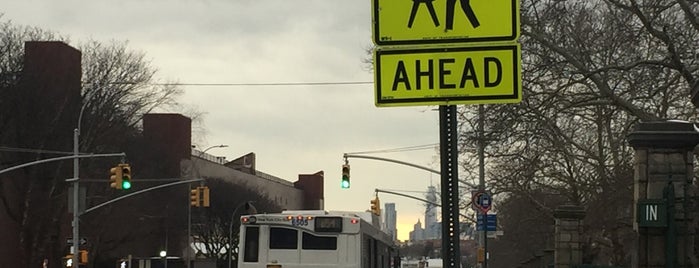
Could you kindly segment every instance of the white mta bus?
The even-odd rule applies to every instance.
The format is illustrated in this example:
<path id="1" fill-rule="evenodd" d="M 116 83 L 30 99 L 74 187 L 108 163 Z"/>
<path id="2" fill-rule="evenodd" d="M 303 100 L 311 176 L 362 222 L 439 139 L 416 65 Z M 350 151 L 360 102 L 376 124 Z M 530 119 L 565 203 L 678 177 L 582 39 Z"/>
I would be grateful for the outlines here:
<path id="1" fill-rule="evenodd" d="M 310 211 L 286 211 L 278 214 L 266 214 L 246 215 L 241 217 L 241 223 L 238 263 L 238 268 L 295 268 L 308 267 L 323 268 L 327 267 L 364 268 L 395 268 L 400 267 L 400 259 L 394 243 L 388 235 L 368 221 L 372 221 L 369 213 Z"/>

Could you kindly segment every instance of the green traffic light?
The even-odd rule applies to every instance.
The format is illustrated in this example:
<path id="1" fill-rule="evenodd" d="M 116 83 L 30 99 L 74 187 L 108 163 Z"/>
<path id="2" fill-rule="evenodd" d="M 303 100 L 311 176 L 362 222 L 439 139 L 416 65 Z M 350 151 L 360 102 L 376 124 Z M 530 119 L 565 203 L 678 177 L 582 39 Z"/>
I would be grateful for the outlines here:
<path id="1" fill-rule="evenodd" d="M 122 181 L 122 189 L 126 189 L 127 190 L 131 188 L 131 184 L 130 181 Z"/>
<path id="2" fill-rule="evenodd" d="M 343 178 L 343 180 L 341 182 L 341 188 L 346 189 L 350 188 L 350 183 L 348 179 Z"/>

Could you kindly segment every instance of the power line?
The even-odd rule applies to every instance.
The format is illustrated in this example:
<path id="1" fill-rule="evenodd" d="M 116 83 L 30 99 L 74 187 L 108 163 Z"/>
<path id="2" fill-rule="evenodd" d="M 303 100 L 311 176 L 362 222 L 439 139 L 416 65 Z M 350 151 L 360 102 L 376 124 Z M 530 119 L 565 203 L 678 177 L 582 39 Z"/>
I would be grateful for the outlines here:
<path id="1" fill-rule="evenodd" d="M 105 84 L 114 85 L 128 85 L 139 84 L 153 86 L 197 86 L 216 87 L 220 87 L 251 86 L 316 86 L 339 85 L 362 85 L 373 84 L 373 81 L 342 81 L 338 82 L 275 82 L 253 83 L 148 83 L 126 82 L 109 82 Z M 92 84 L 94 83 L 88 82 L 83 82 L 83 84 Z"/>

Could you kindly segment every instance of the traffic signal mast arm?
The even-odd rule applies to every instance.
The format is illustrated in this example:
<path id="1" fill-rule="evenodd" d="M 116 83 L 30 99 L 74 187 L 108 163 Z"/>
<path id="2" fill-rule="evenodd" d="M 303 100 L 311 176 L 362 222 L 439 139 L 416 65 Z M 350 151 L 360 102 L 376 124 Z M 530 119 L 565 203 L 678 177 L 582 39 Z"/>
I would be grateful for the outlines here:
<path id="1" fill-rule="evenodd" d="M 123 199 L 139 194 L 146 192 L 171 186 L 182 184 L 190 183 L 193 182 L 202 181 L 205 179 L 192 179 L 190 180 L 178 181 L 161 185 L 156 186 L 138 191 L 121 196 L 116 198 L 97 205 L 91 208 L 87 209 L 82 213 L 79 215 L 83 215 L 88 213 L 99 208 L 110 204 Z"/>
<path id="2" fill-rule="evenodd" d="M 440 175 L 442 173 L 441 172 L 430 168 L 402 161 L 386 158 L 370 156 L 363 155 L 349 154 L 345 153 L 344 156 L 345 160 L 348 158 L 359 158 L 375 160 L 390 162 L 408 166 L 424 170 Z M 480 189 L 477 185 L 470 183 L 464 180 L 460 180 L 458 181 L 474 189 Z"/>
<path id="3" fill-rule="evenodd" d="M 90 154 L 72 155 L 53 158 L 44 159 L 31 162 L 15 166 L 0 170 L 0 174 L 1 174 L 18 169 L 34 165 L 63 160 L 66 160 L 80 158 L 84 158 L 107 157 L 124 157 L 127 155 L 124 153 L 110 153 L 106 154 Z"/>
<path id="4" fill-rule="evenodd" d="M 416 200 L 430 204 L 434 205 L 441 208 L 441 204 L 435 203 L 431 201 L 429 201 L 425 199 L 420 198 L 404 194 L 385 190 L 379 189 L 375 189 L 376 194 L 377 193 L 381 192 L 400 196 Z M 468 216 L 460 213 L 459 212 L 460 216 L 461 216 L 474 223 L 476 223 L 476 221 Z M 470 206 L 470 201 L 466 206 Z"/>

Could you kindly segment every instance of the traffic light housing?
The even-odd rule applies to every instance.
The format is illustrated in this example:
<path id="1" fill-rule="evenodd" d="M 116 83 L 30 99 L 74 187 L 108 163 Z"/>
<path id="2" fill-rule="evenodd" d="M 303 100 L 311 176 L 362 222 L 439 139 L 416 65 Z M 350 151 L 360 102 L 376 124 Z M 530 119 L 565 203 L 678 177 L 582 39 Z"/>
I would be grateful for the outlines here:
<path id="1" fill-rule="evenodd" d="M 110 171 L 110 187 L 113 188 L 118 189 L 122 189 L 122 179 L 123 181 L 122 169 L 120 165 L 119 166 L 111 168 Z"/>
<path id="2" fill-rule="evenodd" d="M 190 192 L 190 202 L 191 206 L 195 207 L 199 207 L 200 205 L 200 196 L 201 198 L 200 192 L 198 186 L 197 188 L 191 189 Z"/>
<path id="3" fill-rule="evenodd" d="M 121 170 L 122 179 L 121 182 L 121 189 L 127 190 L 131 188 L 132 184 L 131 182 L 132 178 L 131 173 L 131 168 L 129 164 L 120 164 Z"/>
<path id="4" fill-rule="evenodd" d="M 80 250 L 79 253 L 79 264 L 82 265 L 86 265 L 88 262 L 88 251 L 86 250 Z"/>
<path id="5" fill-rule="evenodd" d="M 72 259 L 73 255 L 71 254 L 69 254 L 64 257 L 63 258 L 63 263 L 64 267 L 76 267 L 73 265 L 73 261 Z"/>
<path id="6" fill-rule="evenodd" d="M 205 186 L 202 186 L 197 188 L 201 189 L 202 205 L 204 207 L 210 207 L 210 190 L 209 188 Z"/>
<path id="7" fill-rule="evenodd" d="M 380 202 L 379 198 L 377 197 L 376 197 L 370 201 L 371 205 L 371 212 L 376 215 L 379 216 L 381 215 Z"/>
<path id="8" fill-rule="evenodd" d="M 131 172 L 131 168 L 129 164 L 122 163 L 117 165 L 117 166 L 110 169 L 110 187 L 116 189 L 122 189 L 127 190 L 131 188 L 132 182 L 131 184 L 132 177 Z"/>
<path id="9" fill-rule="evenodd" d="M 346 189 L 350 188 L 350 167 L 348 164 L 344 164 L 343 166 L 342 164 L 342 174 L 341 187 L 342 189 Z"/>

